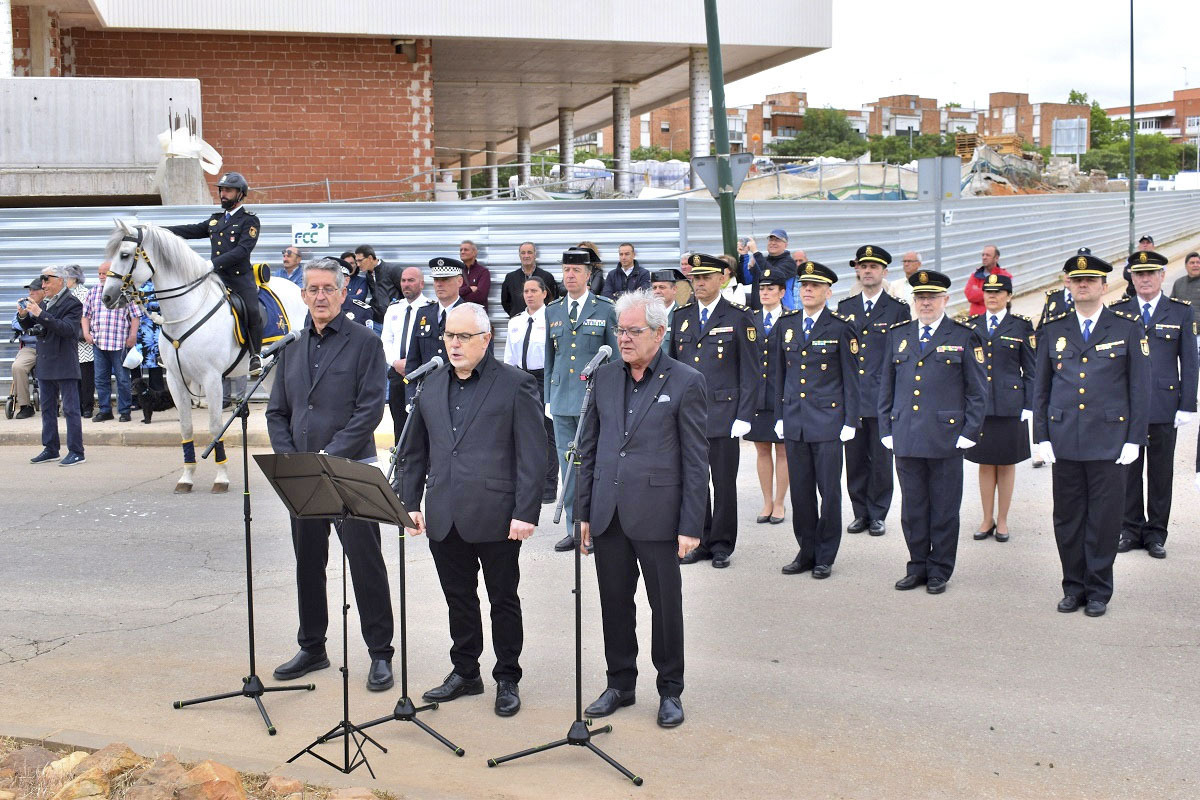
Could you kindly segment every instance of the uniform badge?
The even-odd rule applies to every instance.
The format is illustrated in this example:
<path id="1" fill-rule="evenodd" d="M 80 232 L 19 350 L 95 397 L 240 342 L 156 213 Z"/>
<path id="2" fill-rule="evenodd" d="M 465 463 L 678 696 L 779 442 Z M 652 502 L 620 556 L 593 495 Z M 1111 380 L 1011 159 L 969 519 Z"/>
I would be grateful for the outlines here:
<path id="1" fill-rule="evenodd" d="M 1048 309 L 1048 313 L 1052 313 L 1056 307 L 1056 302 L 1052 300 L 1049 304 Z"/>
<path id="2" fill-rule="evenodd" d="M 252 226 L 249 230 L 249 234 L 251 238 L 257 238 L 258 233 L 257 228 Z"/>
<path id="3" fill-rule="evenodd" d="M 701 266 L 702 261 L 700 255 L 693 255 L 691 259 L 691 263 L 693 267 L 697 267 Z"/>
<path id="4" fill-rule="evenodd" d="M 989 285 L 994 285 L 999 284 L 998 275 L 994 273 L 989 276 L 988 281 Z"/>
<path id="5" fill-rule="evenodd" d="M 1144 264 L 1148 263 L 1148 257 L 1144 251 L 1139 254 L 1139 263 Z"/>
<path id="6" fill-rule="evenodd" d="M 927 284 L 929 281 L 928 273 L 921 271 L 918 278 L 920 284 Z"/>
<path id="7" fill-rule="evenodd" d="M 805 273 L 810 275 L 814 273 L 814 266 L 812 262 L 807 262 L 805 265 Z"/>
<path id="8" fill-rule="evenodd" d="M 216 226 L 217 224 L 217 220 L 213 219 L 211 219 L 209 225 L 212 226 Z"/>
<path id="9" fill-rule="evenodd" d="M 898 353 L 904 352 L 905 348 L 906 350 L 908 339 L 902 339 L 898 348 Z"/>
<path id="10" fill-rule="evenodd" d="M 685 331 L 688 327 L 690 321 L 685 319 L 682 325 L 679 329 L 681 333 Z"/>
<path id="11" fill-rule="evenodd" d="M 1036 335 L 1031 333 L 1028 337 L 1029 345 L 1032 349 L 1036 349 Z"/>
<path id="12" fill-rule="evenodd" d="M 857 339 L 851 337 L 850 342 L 850 349 L 852 354 L 857 354 L 859 350 Z"/>
<path id="13" fill-rule="evenodd" d="M 1078 256 L 1076 264 L 1078 269 L 1086 269 L 1088 265 L 1087 257 L 1083 256 Z"/>
<path id="14" fill-rule="evenodd" d="M 752 342 L 756 341 L 757 334 L 756 333 L 756 329 L 753 325 L 746 328 L 746 333 L 748 341 Z"/>
<path id="15" fill-rule="evenodd" d="M 794 330 L 790 328 L 785 331 L 784 339 L 785 343 L 790 343 L 793 338 Z"/>
<path id="16" fill-rule="evenodd" d="M 985 363 L 985 359 L 984 352 L 982 347 L 974 347 L 974 353 L 976 361 L 981 364 Z"/>
<path id="17" fill-rule="evenodd" d="M 1065 350 L 1067 344 L 1067 340 L 1063 337 L 1059 337 L 1056 341 L 1055 347 L 1055 351 L 1060 353 Z"/>
<path id="18" fill-rule="evenodd" d="M 345 315 L 347 319 L 351 321 L 355 319 L 355 316 L 353 312 L 346 312 Z"/>
<path id="19" fill-rule="evenodd" d="M 865 256 L 873 256 L 873 250 L 872 246 L 865 246 L 864 252 Z"/>
<path id="20" fill-rule="evenodd" d="M 1149 356 L 1149 350 L 1148 341 L 1146 338 L 1142 338 L 1140 343 L 1141 345 L 1141 350 L 1144 356 Z"/>

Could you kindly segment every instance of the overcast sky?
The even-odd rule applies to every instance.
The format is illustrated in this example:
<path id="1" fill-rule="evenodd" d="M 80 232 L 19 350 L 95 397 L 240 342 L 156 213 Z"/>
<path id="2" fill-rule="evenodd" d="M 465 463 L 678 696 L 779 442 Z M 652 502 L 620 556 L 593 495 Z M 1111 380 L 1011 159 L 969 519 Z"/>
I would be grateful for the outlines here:
<path id="1" fill-rule="evenodd" d="M 1129 0 L 1009 0 L 1000 3 L 861 0 L 833 0 L 833 39 L 832 48 L 728 85 L 727 105 L 736 106 L 760 102 L 766 93 L 791 90 L 807 91 L 809 106 L 855 109 L 882 96 L 909 93 L 986 109 L 989 91 L 1028 92 L 1031 102 L 1065 102 L 1071 88 L 1083 91 L 1106 107 L 1129 102 Z M 1188 87 L 1200 87 L 1200 3 L 1195 0 L 1135 0 L 1135 90 L 1137 103 L 1172 100 L 1172 90 L 1185 88 L 1185 66 Z"/>

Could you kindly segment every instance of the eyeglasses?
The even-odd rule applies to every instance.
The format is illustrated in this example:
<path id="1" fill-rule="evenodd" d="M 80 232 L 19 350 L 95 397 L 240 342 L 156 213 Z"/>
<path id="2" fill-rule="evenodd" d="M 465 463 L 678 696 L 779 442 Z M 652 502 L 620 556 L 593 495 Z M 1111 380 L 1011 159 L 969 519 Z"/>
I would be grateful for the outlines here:
<path id="1" fill-rule="evenodd" d="M 618 338 L 623 338 L 625 337 L 634 338 L 651 329 L 648 327 L 622 328 L 619 327 L 615 329 L 615 333 Z"/>
<path id="2" fill-rule="evenodd" d="M 324 287 L 309 286 L 304 288 L 304 293 L 311 297 L 316 297 L 323 294 L 327 296 L 334 296 L 341 290 L 336 287 Z"/>
<path id="3" fill-rule="evenodd" d="M 39 275 L 39 282 L 43 284 L 49 282 L 52 278 L 57 276 L 43 275 Z"/>
<path id="4" fill-rule="evenodd" d="M 484 335 L 486 332 L 463 333 L 457 332 L 450 332 L 448 331 L 443 333 L 442 339 L 448 343 L 457 342 L 465 344 L 475 337 Z"/>
<path id="5" fill-rule="evenodd" d="M 289 249 L 282 250 L 282 255 L 286 256 L 299 255 L 298 251 L 293 250 Z"/>

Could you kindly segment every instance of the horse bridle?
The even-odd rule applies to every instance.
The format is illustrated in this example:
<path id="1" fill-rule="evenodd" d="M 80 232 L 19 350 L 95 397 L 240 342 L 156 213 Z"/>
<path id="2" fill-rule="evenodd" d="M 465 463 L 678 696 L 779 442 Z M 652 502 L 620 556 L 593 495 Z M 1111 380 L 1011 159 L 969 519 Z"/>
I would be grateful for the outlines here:
<path id="1" fill-rule="evenodd" d="M 142 245 L 143 239 L 143 227 L 135 228 L 136 236 L 127 234 L 122 238 L 122 242 L 132 242 L 135 246 L 131 268 L 127 274 L 119 273 L 110 266 L 109 274 L 121 279 L 121 296 L 125 297 L 128 303 L 132 303 L 144 308 L 145 302 L 151 298 L 159 300 L 182 297 L 196 288 L 213 276 L 213 272 L 205 273 L 198 278 L 180 286 L 163 289 L 154 288 L 148 292 L 144 292 L 133 284 L 133 273 L 139 260 L 144 262 L 150 270 L 152 282 L 157 271 Z"/>

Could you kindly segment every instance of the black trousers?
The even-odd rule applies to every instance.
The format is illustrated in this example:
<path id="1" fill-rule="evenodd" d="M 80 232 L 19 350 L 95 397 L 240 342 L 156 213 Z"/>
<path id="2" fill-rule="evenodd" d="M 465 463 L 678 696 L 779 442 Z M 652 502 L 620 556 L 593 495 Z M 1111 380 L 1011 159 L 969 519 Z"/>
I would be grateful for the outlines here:
<path id="1" fill-rule="evenodd" d="M 1137 460 L 1127 467 L 1123 529 L 1135 547 L 1151 544 L 1165 544 L 1172 502 L 1173 463 L 1177 436 L 1177 431 L 1172 423 L 1149 425 L 1148 445 L 1140 450 Z M 1143 467 L 1146 474 L 1146 492 L 1143 496 Z"/>
<path id="2" fill-rule="evenodd" d="M 247 326 L 250 340 L 249 345 L 251 354 L 258 354 L 262 349 L 263 322 L 259 306 L 257 285 L 252 275 L 248 274 L 233 276 L 222 273 L 218 273 L 232 293 L 239 295 L 245 305 Z"/>
<path id="3" fill-rule="evenodd" d="M 950 580 L 955 565 L 960 523 L 959 516 L 962 494 L 963 472 L 963 456 L 959 455 L 938 459 L 895 456 L 896 471 L 901 489 L 901 524 L 910 555 L 906 574 L 931 579 Z"/>
<path id="4" fill-rule="evenodd" d="M 811 443 L 787 439 L 785 443 L 792 503 L 794 533 L 800 548 L 797 558 L 803 569 L 809 569 L 815 565 L 832 565 L 836 558 L 841 538 L 841 441 Z M 820 503 L 818 513 L 818 494 Z"/>
<path id="5" fill-rule="evenodd" d="M 81 377 L 79 384 L 79 400 L 81 415 L 88 417 L 92 415 L 95 405 L 94 365 L 94 361 L 80 362 Z"/>
<path id="6" fill-rule="evenodd" d="M 519 682 L 522 675 L 519 659 L 523 645 L 523 627 L 520 599 L 518 594 L 520 541 L 512 540 L 468 544 L 453 526 L 443 541 L 430 540 L 429 545 L 448 606 L 450 631 L 452 642 L 450 656 L 454 672 L 466 679 L 474 679 L 480 676 L 479 660 L 484 644 L 478 589 L 478 574 L 481 566 L 491 608 L 491 632 L 496 661 L 492 674 L 494 679 Z"/>
<path id="7" fill-rule="evenodd" d="M 373 659 L 392 660 L 393 616 L 386 568 L 382 556 L 378 523 L 348 518 L 340 527 L 338 534 L 349 565 L 363 638 Z M 299 620 L 298 643 L 303 650 L 314 653 L 324 653 L 328 623 L 328 603 L 326 589 L 326 571 L 328 560 L 330 519 L 291 519 L 293 545 L 297 562 L 297 579 Z"/>
<path id="8" fill-rule="evenodd" d="M 547 439 L 547 468 L 544 486 L 544 493 L 549 494 L 556 493 L 558 484 L 559 464 L 557 453 L 553 418 L 544 416 L 543 421 Z M 543 405 L 545 404 L 544 377 L 544 369 L 531 369 L 526 371 L 536 379 Z"/>
<path id="9" fill-rule="evenodd" d="M 660 696 L 681 696 L 684 686 L 684 636 L 681 580 L 677 539 L 650 541 L 629 539 L 615 514 L 610 526 L 600 535 L 593 534 L 594 551 L 600 600 L 607 667 L 607 687 L 631 692 L 636 688 L 638 651 L 635 596 L 639 573 L 645 578 L 647 598 L 651 608 L 651 657 L 657 672 L 657 688 Z"/>
<path id="10" fill-rule="evenodd" d="M 885 520 L 889 511 L 893 493 L 893 454 L 880 442 L 878 417 L 861 417 L 861 427 L 857 430 L 854 438 L 845 444 L 846 482 L 854 517 L 870 521 Z"/>
<path id="11" fill-rule="evenodd" d="M 394 436 L 394 442 L 398 444 L 401 432 L 407 419 L 405 383 L 402 376 L 397 373 L 394 368 L 389 367 L 387 371 L 387 377 L 389 389 L 387 402 L 393 422 Z"/>
<path id="12" fill-rule="evenodd" d="M 1110 601 L 1113 589 L 1113 569 L 1119 538 L 1127 468 L 1110 461 L 1070 461 L 1059 459 L 1053 466 L 1053 524 L 1063 572 L 1063 594 L 1089 600 Z"/>
<path id="13" fill-rule="evenodd" d="M 740 440 L 728 437 L 708 438 L 709 451 L 708 456 L 711 478 L 712 490 L 706 506 L 705 528 L 701 535 L 701 551 L 713 555 L 729 555 L 735 550 L 737 535 L 737 488 L 736 484 L 740 455 Z"/>

